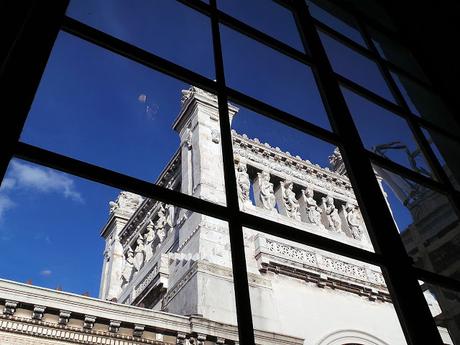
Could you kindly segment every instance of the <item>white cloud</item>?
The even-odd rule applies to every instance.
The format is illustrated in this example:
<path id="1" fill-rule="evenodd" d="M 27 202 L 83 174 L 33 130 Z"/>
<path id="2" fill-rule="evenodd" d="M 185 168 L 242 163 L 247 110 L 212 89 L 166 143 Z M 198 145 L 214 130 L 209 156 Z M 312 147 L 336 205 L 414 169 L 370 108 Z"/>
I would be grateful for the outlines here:
<path id="1" fill-rule="evenodd" d="M 16 184 L 16 180 L 12 178 L 6 177 L 5 177 L 1 183 L 0 190 L 1 191 L 6 191 L 11 189 L 14 188 L 15 184 Z"/>
<path id="2" fill-rule="evenodd" d="M 47 269 L 40 271 L 40 275 L 45 276 L 50 276 L 52 273 L 52 271 L 48 269 Z"/>
<path id="3" fill-rule="evenodd" d="M 79 202 L 83 202 L 84 201 L 80 193 L 76 189 L 74 181 L 70 177 L 63 173 L 56 172 L 50 169 L 34 166 L 16 161 L 11 161 L 11 172 L 8 179 L 14 181 L 8 181 L 7 184 L 10 188 L 22 188 L 29 189 L 45 193 L 49 193 L 53 192 L 62 194 L 66 198 Z"/>
<path id="4" fill-rule="evenodd" d="M 15 206 L 15 203 L 11 200 L 9 196 L 2 194 L 0 194 L 0 221 L 1 221 L 4 214 L 7 210 Z"/>

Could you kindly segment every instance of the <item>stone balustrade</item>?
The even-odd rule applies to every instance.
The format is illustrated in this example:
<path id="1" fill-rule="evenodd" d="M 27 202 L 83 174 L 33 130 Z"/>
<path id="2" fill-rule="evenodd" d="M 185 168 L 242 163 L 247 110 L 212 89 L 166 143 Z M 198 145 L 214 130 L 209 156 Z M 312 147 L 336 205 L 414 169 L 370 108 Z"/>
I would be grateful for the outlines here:
<path id="1" fill-rule="evenodd" d="M 343 260 L 340 256 L 320 251 L 316 249 L 289 243 L 275 239 L 268 235 L 258 233 L 255 237 L 255 256 L 259 266 L 259 271 L 264 272 L 271 271 L 292 276 L 303 280 L 316 282 L 321 287 L 330 286 L 337 289 L 341 289 L 361 295 L 366 296 L 371 300 L 379 299 L 381 301 L 392 302 L 381 271 L 370 265 L 348 259 Z"/>
<path id="2" fill-rule="evenodd" d="M 293 157 L 288 153 L 261 143 L 256 139 L 252 140 L 233 131 L 236 176 L 241 209 L 249 212 L 254 211 L 269 214 L 278 214 L 295 221 L 314 225 L 317 229 L 332 232 L 341 232 L 351 239 L 364 242 L 367 238 L 367 232 L 349 181 L 346 176 L 331 171 L 327 168 L 322 168 L 298 157 Z"/>

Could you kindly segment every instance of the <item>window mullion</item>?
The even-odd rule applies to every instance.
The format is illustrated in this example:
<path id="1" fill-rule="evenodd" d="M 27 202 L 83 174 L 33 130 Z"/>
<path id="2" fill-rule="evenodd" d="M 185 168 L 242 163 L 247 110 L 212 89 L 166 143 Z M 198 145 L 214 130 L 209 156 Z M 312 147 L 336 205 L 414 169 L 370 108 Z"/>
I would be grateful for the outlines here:
<path id="1" fill-rule="evenodd" d="M 294 1 L 296 19 L 304 45 L 309 47 L 316 66 L 317 78 L 327 103 L 333 127 L 343 141 L 344 159 L 351 180 L 356 189 L 357 196 L 363 207 L 364 215 L 371 228 L 370 235 L 374 246 L 383 256 L 387 266 L 382 267 L 401 323 L 408 343 L 412 345 L 425 343 L 434 344 L 443 344 L 415 275 L 411 269 L 411 262 L 407 255 L 394 222 L 379 187 L 370 162 L 363 154 L 365 150 L 344 99 L 341 93 L 340 88 L 314 25 L 313 20 L 309 13 L 307 5 L 302 1 Z"/>

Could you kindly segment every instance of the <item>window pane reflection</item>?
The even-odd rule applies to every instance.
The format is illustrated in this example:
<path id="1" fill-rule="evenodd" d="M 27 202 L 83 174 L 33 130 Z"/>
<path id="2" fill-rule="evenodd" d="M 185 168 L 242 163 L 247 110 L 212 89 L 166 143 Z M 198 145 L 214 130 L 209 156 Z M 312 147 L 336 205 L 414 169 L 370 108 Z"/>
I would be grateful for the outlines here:
<path id="1" fill-rule="evenodd" d="M 458 190 L 460 190 L 460 169 L 458 157 L 458 153 L 460 152 L 460 144 L 433 130 L 422 128 L 424 134 L 431 146 L 435 155 L 443 168 L 453 186 Z"/>
<path id="2" fill-rule="evenodd" d="M 326 34 L 320 32 L 320 37 L 333 68 L 335 72 L 345 77 L 371 91 L 391 101 L 395 101 L 376 63 Z"/>
<path id="3" fill-rule="evenodd" d="M 366 47 L 365 42 L 360 32 L 357 28 L 352 17 L 328 1 L 324 0 L 315 0 L 313 1 L 307 1 L 310 13 L 314 18 L 332 28 L 336 31 L 346 36 L 356 42 Z"/>
<path id="4" fill-rule="evenodd" d="M 426 176 L 431 176 L 431 171 L 426 162 L 418 146 L 406 121 L 402 118 L 382 108 L 349 90 L 342 88 L 344 96 L 364 144 L 367 149 L 383 157 L 391 160 Z"/>
<path id="5" fill-rule="evenodd" d="M 443 288 L 432 284 L 428 284 L 421 282 L 422 287 L 428 305 L 438 327 L 438 330 L 445 345 L 455 345 L 460 343 L 460 312 L 459 308 L 460 302 L 460 293 L 455 291 Z"/>
<path id="6" fill-rule="evenodd" d="M 389 206 L 407 252 L 414 260 L 416 266 L 422 268 L 457 279 L 460 279 L 460 256 L 460 224 L 457 214 L 446 196 L 421 185 L 390 171 L 374 165 L 376 175 Z"/>
<path id="7" fill-rule="evenodd" d="M 408 49 L 407 49 L 396 41 L 390 38 L 384 34 L 375 29 L 369 28 L 372 39 L 380 55 L 387 60 L 399 67 L 410 73 L 421 80 L 426 82 L 427 80 L 422 70 Z"/>
<path id="8" fill-rule="evenodd" d="M 419 84 L 411 81 L 404 77 L 395 73 L 392 73 L 393 77 L 396 82 L 408 105 L 413 113 L 434 124 L 440 126 L 440 127 L 457 135 L 460 131 L 460 128 L 458 123 L 444 103 L 440 98 L 440 97 L 431 92 Z"/>

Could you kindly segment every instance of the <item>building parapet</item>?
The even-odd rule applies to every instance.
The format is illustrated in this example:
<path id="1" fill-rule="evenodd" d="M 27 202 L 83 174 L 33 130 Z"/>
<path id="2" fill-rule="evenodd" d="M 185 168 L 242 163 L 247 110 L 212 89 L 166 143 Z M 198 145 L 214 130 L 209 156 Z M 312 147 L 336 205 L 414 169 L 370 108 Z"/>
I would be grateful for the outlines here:
<path id="1" fill-rule="evenodd" d="M 238 344 L 238 335 L 237 326 L 211 321 L 199 316 L 183 316 L 105 301 L 93 298 L 4 280 L 0 280 L 0 333 L 10 334 L 12 341 L 18 337 L 28 336 L 51 340 L 59 340 L 77 344 L 124 344 L 128 345 L 143 344 L 169 345 L 174 344 L 213 344 Z M 298 345 L 303 344 L 303 339 L 261 331 L 255 331 L 256 344 L 279 345 Z"/>

